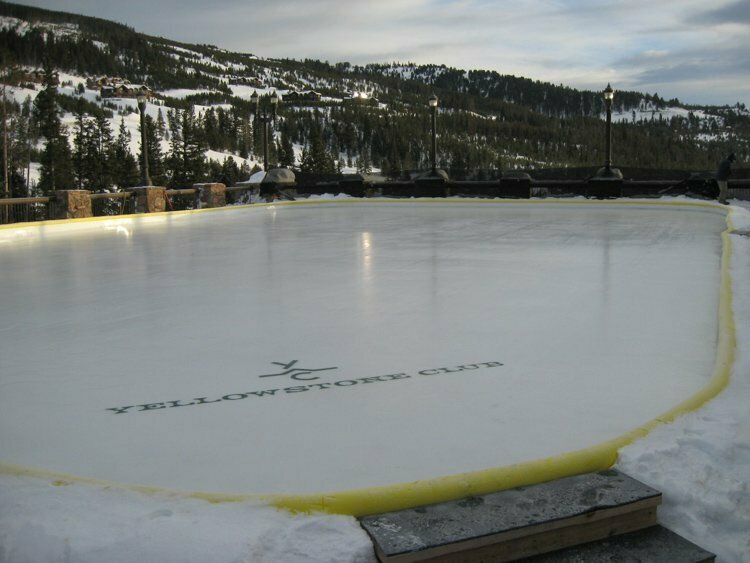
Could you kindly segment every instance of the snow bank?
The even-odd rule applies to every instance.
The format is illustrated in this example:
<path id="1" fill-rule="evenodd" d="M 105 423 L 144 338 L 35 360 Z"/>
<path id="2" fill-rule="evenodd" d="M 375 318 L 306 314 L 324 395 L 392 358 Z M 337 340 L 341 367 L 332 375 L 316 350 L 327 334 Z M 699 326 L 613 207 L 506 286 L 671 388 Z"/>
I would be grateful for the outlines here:
<path id="1" fill-rule="evenodd" d="M 134 561 L 145 563 L 190 563 L 251 561 L 260 563 L 295 562 L 343 563 L 348 562 L 366 563 L 375 561 L 369 538 L 352 517 L 326 515 L 295 515 L 251 502 L 235 503 L 211 503 L 202 500 L 155 494 L 148 495 L 126 490 L 58 482 L 52 483 L 29 477 L 14 477 L 3 475 L 0 479 L 0 562 L 29 562 L 74 561 L 78 563 L 130 563 Z"/>
<path id="2" fill-rule="evenodd" d="M 646 437 L 621 450 L 617 468 L 663 492 L 663 504 L 659 510 L 659 519 L 662 524 L 716 554 L 721 562 L 750 562 L 750 420 L 750 292 L 747 284 L 750 279 L 750 237 L 736 234 L 731 236 L 733 248 L 732 262 L 733 300 L 738 348 L 730 384 L 720 395 L 701 409 L 680 418 L 670 424 L 658 427 Z M 750 212 L 738 207 L 732 219 L 736 230 L 746 232 L 750 224 Z M 742 203 L 744 207 L 750 211 L 750 205 Z"/>

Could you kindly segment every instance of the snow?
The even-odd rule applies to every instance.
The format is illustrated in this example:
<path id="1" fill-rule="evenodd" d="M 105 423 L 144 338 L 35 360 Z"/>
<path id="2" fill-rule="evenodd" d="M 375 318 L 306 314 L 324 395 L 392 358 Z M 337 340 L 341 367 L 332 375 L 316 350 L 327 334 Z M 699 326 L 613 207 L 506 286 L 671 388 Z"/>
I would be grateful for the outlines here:
<path id="1" fill-rule="evenodd" d="M 715 119 L 719 126 L 723 126 L 724 120 L 721 116 L 708 113 L 702 109 L 696 109 L 692 110 L 676 106 L 671 106 L 660 109 L 656 109 L 653 105 L 649 104 L 637 109 L 630 109 L 623 111 L 613 111 L 611 117 L 613 123 L 623 122 L 628 123 L 636 122 L 636 123 L 662 119 L 668 123 L 674 117 L 678 117 L 682 119 L 687 119 L 691 114 L 699 121 L 702 126 L 711 119 Z M 602 112 L 599 117 L 603 120 L 606 119 L 606 112 Z"/>
<path id="2" fill-rule="evenodd" d="M 80 97 L 92 103 L 106 104 L 110 110 L 114 110 L 114 116 L 108 120 L 114 139 L 118 134 L 121 120 L 124 120 L 126 129 L 130 134 L 129 150 L 136 158 L 140 153 L 140 116 L 136 100 L 132 98 L 107 98 L 102 101 L 98 90 L 85 87 L 83 94 L 78 94 L 77 89 L 79 84 L 86 84 L 86 77 L 69 73 L 59 72 L 60 83 L 71 84 L 57 87 L 59 92 L 69 96 Z M 251 168 L 259 163 L 255 158 L 244 159 L 237 155 L 226 152 L 207 150 L 205 154 L 207 159 L 212 159 L 222 163 L 231 156 L 240 167 L 245 161 Z M 6 95 L 20 104 L 24 103 L 27 98 L 34 100 L 41 89 L 33 89 L 11 86 L 6 88 Z M 162 116 L 166 121 L 166 113 L 170 108 L 161 104 L 157 99 L 147 102 L 145 113 L 156 121 L 161 110 Z M 62 124 L 67 127 L 69 131 L 73 131 L 76 124 L 76 117 L 71 113 L 65 113 L 62 119 Z M 170 90 L 168 95 L 179 98 L 198 93 L 202 90 Z M 39 182 L 41 168 L 38 163 L 32 163 L 31 180 L 32 186 Z M 166 155 L 170 148 L 169 142 L 162 139 L 161 144 L 162 151 Z M 209 106 L 194 106 L 194 112 L 199 113 Z M 228 105 L 214 106 L 228 109 Z M 72 143 L 72 134 L 68 140 Z"/>
<path id="3" fill-rule="evenodd" d="M 7 87 L 6 90 L 6 96 L 10 99 L 14 100 L 17 104 L 22 104 L 29 98 L 33 101 L 38 93 L 38 91 L 34 89 L 17 87 Z"/>
<path id="4" fill-rule="evenodd" d="M 160 94 L 173 98 L 179 99 L 183 99 L 188 97 L 188 96 L 200 94 L 210 94 L 214 92 L 213 90 L 205 89 L 183 89 L 170 89 L 161 91 Z"/>
<path id="5" fill-rule="evenodd" d="M 664 525 L 717 554 L 719 561 L 750 562 L 750 411 L 748 401 L 750 397 L 750 238 L 750 204 L 735 201 L 734 227 L 745 235 L 732 235 L 733 252 L 732 257 L 733 300 L 738 348 L 730 384 L 723 393 L 699 410 L 688 414 L 669 424 L 658 427 L 645 438 L 621 450 L 618 465 L 620 469 L 663 492 L 664 500 L 659 512 L 659 519 Z"/>
<path id="6" fill-rule="evenodd" d="M 251 561 L 261 563 L 294 562 L 347 563 L 375 563 L 371 544 L 366 534 L 351 517 L 330 515 L 295 515 L 253 502 L 210 503 L 203 500 L 67 483 L 50 484 L 30 477 L 5 477 L 0 478 L 0 561 L 11 563 L 21 562 L 44 563 L 55 561 L 74 561 L 78 563 L 133 563 L 190 563 Z"/>
<path id="7" fill-rule="evenodd" d="M 200 498 L 124 489 L 46 475 L 15 472 L 6 466 L 0 477 L 0 561 L 132 561 L 375 561 L 369 541 L 352 517 L 319 515 L 294 515 L 251 501 L 212 503 Z M 750 240 L 747 236 L 731 235 L 734 252 L 731 266 L 738 351 L 731 382 L 721 395 L 697 411 L 653 431 L 647 437 L 621 450 L 619 468 L 664 492 L 664 504 L 659 512 L 660 522 L 718 554 L 720 561 L 750 562 L 747 531 L 750 520 L 747 483 L 750 452 L 750 412 L 746 406 L 750 383 L 750 297 L 747 286 L 750 275 Z M 750 206 L 743 208 L 735 201 L 732 218 L 737 231 L 750 230 Z M 299 241 L 289 229 L 278 205 L 273 235 Z M 603 247 L 579 241 L 582 259 L 603 251 Z M 680 301 L 684 309 L 691 309 L 700 299 L 686 297 Z M 321 260 L 329 256 L 313 243 L 311 252 Z M 702 262 L 708 257 L 698 247 L 691 260 Z M 681 326 L 678 322 L 663 331 L 665 340 L 671 340 L 671 332 Z M 429 247 L 421 266 L 426 274 L 430 269 Z M 456 244 L 449 237 L 437 246 L 447 250 Z M 683 342 L 684 353 L 693 353 L 694 342 Z M 623 289 L 615 282 L 604 286 L 613 292 Z M 638 278 L 626 284 L 636 290 L 642 281 Z M 339 295 L 335 291 L 327 302 L 335 306 Z M 448 303 L 438 300 L 433 305 L 437 312 Z M 548 228 L 564 231 L 566 225 L 553 223 Z M 609 248 L 619 263 L 623 265 L 617 249 Z M 584 266 L 584 284 L 593 271 Z M 370 241 L 370 248 L 378 251 L 377 238 Z M 87 239 L 79 234 L 74 237 L 79 245 Z M 129 237 L 129 244 L 137 244 L 139 235 Z M 704 267 L 715 269 L 713 258 Z M 617 275 L 627 274 L 627 268 L 616 270 Z M 454 257 L 454 266 L 465 267 Z M 701 246 L 699 235 L 691 240 Z M 375 252 L 371 261 L 380 259 Z M 282 260 L 276 252 L 272 258 Z"/>
<path id="8" fill-rule="evenodd" d="M 37 29 L 46 32 L 52 32 L 56 37 L 77 36 L 81 35 L 77 24 L 69 23 L 52 23 L 39 21 L 31 22 L 25 20 L 21 20 L 11 16 L 0 16 L 0 29 L 11 29 L 22 35 L 26 34 L 33 29 Z"/>

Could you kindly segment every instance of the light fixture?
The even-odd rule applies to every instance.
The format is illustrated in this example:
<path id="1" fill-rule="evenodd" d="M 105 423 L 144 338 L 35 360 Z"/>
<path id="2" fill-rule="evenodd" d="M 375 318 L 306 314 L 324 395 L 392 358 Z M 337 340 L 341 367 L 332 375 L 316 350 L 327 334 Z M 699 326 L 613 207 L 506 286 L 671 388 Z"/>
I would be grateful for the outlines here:
<path id="1" fill-rule="evenodd" d="M 603 93 L 605 101 L 607 101 L 611 103 L 614 97 L 614 91 L 610 86 L 609 82 Z"/>

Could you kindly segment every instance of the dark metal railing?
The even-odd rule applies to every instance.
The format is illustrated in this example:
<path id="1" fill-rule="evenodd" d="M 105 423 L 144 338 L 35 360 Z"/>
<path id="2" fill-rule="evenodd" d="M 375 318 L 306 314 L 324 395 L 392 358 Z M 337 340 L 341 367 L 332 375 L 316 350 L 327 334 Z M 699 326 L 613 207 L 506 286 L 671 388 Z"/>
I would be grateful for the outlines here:
<path id="1" fill-rule="evenodd" d="M 198 208 L 198 201 L 197 203 L 198 191 L 196 188 L 189 188 L 185 189 L 170 189 L 166 191 L 167 197 L 167 211 L 177 211 L 190 210 Z"/>
<path id="2" fill-rule="evenodd" d="M 246 186 L 235 186 L 226 188 L 226 205 L 234 205 L 247 204 L 251 203 L 250 196 L 254 189 Z"/>
<path id="3" fill-rule="evenodd" d="M 7 224 L 25 222 L 43 221 L 50 218 L 50 198 L 46 197 L 32 197 L 28 198 L 22 198 L 0 199 L 0 224 Z"/>
<path id="4" fill-rule="evenodd" d="M 744 186 L 738 185 L 728 188 L 729 197 L 734 198 L 745 201 L 750 201 L 750 182 L 748 182 L 748 185 Z"/>
<path id="5" fill-rule="evenodd" d="M 117 192 L 115 193 L 91 193 L 92 212 L 93 216 L 112 216 L 130 214 L 134 213 L 135 198 L 131 192 Z"/>

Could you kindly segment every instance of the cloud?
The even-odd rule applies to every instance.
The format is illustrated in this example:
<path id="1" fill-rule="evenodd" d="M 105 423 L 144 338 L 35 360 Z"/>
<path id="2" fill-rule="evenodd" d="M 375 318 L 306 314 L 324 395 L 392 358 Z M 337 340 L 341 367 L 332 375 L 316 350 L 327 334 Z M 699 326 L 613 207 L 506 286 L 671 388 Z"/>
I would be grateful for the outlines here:
<path id="1" fill-rule="evenodd" d="M 122 21 L 139 31 L 186 42 L 214 44 L 227 49 L 273 58 L 315 59 L 360 64 L 391 61 L 442 64 L 464 69 L 484 69 L 587 89 L 600 89 L 609 82 L 621 89 L 668 90 L 669 97 L 719 103 L 725 102 L 726 89 L 710 94 L 711 89 L 700 86 L 690 75 L 709 81 L 715 76 L 734 82 L 733 74 L 743 72 L 744 66 L 731 58 L 748 56 L 739 46 L 747 44 L 747 26 L 750 21 L 750 0 L 720 0 L 708 10 L 705 0 L 633 0 L 626 2 L 615 0 L 364 0 L 345 2 L 338 0 L 217 0 L 209 3 L 204 0 L 128 0 L 28 0 L 41 6 Z M 750 101 L 750 84 L 730 90 L 739 100 Z"/>
<path id="2" fill-rule="evenodd" d="M 746 26 L 750 25 L 750 0 L 738 0 L 731 3 L 695 14 L 687 19 L 690 23 L 698 25 L 707 25 L 738 24 Z"/>
<path id="3" fill-rule="evenodd" d="M 643 70 L 635 76 L 637 84 L 642 85 L 654 83 L 662 83 L 696 81 L 701 81 L 708 84 L 720 80 L 724 81 L 736 79 L 738 82 L 743 81 L 750 72 L 750 63 L 747 59 L 733 60 L 720 64 L 713 60 L 708 61 L 688 60 L 671 61 L 667 64 Z"/>
<path id="4" fill-rule="evenodd" d="M 702 99 L 711 101 L 708 103 L 729 104 L 748 99 L 748 93 L 746 77 L 750 74 L 750 46 L 744 44 L 736 45 L 725 44 L 711 47 L 699 46 L 662 53 L 644 52 L 620 59 L 614 63 L 621 71 L 621 75 L 624 79 L 622 88 L 652 92 L 658 91 L 663 97 L 677 97 L 686 102 L 697 103 Z"/>

